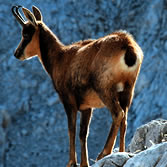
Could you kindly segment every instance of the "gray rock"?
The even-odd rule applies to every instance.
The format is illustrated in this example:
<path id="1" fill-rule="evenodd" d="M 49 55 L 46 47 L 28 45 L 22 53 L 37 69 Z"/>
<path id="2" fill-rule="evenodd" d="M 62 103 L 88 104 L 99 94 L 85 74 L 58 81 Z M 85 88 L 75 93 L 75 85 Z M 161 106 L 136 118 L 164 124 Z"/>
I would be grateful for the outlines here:
<path id="1" fill-rule="evenodd" d="M 155 144 L 161 143 L 162 142 L 167 141 L 166 139 L 167 133 L 167 121 L 162 119 L 160 120 L 154 120 L 150 122 L 149 123 L 144 125 L 137 129 L 133 137 L 129 146 L 129 151 L 132 152 L 132 153 L 141 151 L 146 149 L 150 147 Z"/>
<path id="2" fill-rule="evenodd" d="M 163 120 L 154 120 L 142 126 L 137 129 L 129 147 L 131 152 L 135 152 L 135 154 L 131 153 L 124 152 L 124 153 L 117 152 L 105 157 L 101 160 L 97 161 L 92 167 L 144 167 L 155 167 L 153 166 L 160 167 L 166 167 L 167 165 L 167 149 L 166 134 L 167 121 Z M 156 144 L 159 143 L 161 144 Z"/>
<path id="3" fill-rule="evenodd" d="M 123 166 L 126 167 L 155 167 L 153 166 L 160 167 L 166 167 L 167 165 L 167 142 L 163 142 L 165 143 L 158 144 L 153 146 L 146 150 L 139 153 L 127 161 L 125 165 Z"/>
<path id="4" fill-rule="evenodd" d="M 98 161 L 93 165 L 91 166 L 94 167 L 119 167 L 117 166 L 121 167 L 125 164 L 127 160 L 131 158 L 133 155 L 134 154 L 124 152 L 120 153 L 122 152 L 117 152 L 119 153 L 114 153 L 105 157 L 102 159 Z"/>

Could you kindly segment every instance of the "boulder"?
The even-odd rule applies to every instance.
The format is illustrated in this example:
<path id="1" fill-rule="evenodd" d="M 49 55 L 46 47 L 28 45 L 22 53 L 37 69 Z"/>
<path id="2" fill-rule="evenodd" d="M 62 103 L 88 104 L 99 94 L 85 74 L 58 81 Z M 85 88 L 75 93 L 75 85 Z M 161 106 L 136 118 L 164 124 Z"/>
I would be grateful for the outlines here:
<path id="1" fill-rule="evenodd" d="M 119 152 L 113 153 L 96 162 L 92 167 L 155 167 L 153 166 L 160 167 L 167 167 L 167 121 L 165 120 L 159 119 L 161 120 L 154 120 L 142 126 L 136 130 L 134 137 L 133 137 L 129 146 L 129 152 L 122 152 L 124 153 Z"/>
<path id="2" fill-rule="evenodd" d="M 102 159 L 96 162 L 92 167 L 119 167 L 117 166 L 121 167 L 125 164 L 127 160 L 131 158 L 133 155 L 134 154 L 123 152 L 116 152 L 118 153 L 114 153 L 105 157 Z"/>
<path id="3" fill-rule="evenodd" d="M 156 167 L 154 166 L 159 167 L 167 167 L 167 142 L 165 142 L 163 143 L 154 145 L 146 150 L 141 152 L 137 154 L 132 158 L 128 160 L 124 166 L 125 167 Z"/>
<path id="4" fill-rule="evenodd" d="M 157 144 L 152 146 L 146 150 L 141 152 L 137 154 L 128 153 L 124 152 L 123 153 L 117 152 L 119 153 L 114 153 L 96 162 L 92 167 L 156 167 L 167 167 L 167 142 L 162 142 L 164 143 Z"/>
<path id="5" fill-rule="evenodd" d="M 141 126 L 141 127 L 137 129 L 133 137 L 129 146 L 129 150 L 128 151 L 132 153 L 137 152 L 139 152 L 148 148 L 155 144 L 161 143 L 162 142 L 167 141 L 167 121 L 162 119 L 158 119 L 160 120 L 154 120 L 146 124 Z"/>

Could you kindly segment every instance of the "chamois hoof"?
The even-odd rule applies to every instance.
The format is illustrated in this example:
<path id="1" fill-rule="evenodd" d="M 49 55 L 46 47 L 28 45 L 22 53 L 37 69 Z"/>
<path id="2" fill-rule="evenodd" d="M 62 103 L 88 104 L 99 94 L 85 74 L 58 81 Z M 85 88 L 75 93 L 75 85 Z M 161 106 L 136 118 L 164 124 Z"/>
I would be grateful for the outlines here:
<path id="1" fill-rule="evenodd" d="M 108 155 L 106 154 L 105 154 L 102 152 L 97 156 L 96 161 L 97 161 L 101 159 L 106 156 Z"/>
<path id="2" fill-rule="evenodd" d="M 80 167 L 80 165 L 78 164 L 72 164 L 71 167 Z"/>

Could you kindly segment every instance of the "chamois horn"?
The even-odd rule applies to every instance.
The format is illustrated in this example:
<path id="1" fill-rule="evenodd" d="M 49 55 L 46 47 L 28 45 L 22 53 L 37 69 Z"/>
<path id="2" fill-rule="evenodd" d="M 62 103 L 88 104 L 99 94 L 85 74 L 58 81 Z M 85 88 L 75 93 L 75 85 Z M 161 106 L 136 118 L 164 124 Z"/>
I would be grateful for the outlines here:
<path id="1" fill-rule="evenodd" d="M 22 6 L 13 6 L 12 8 L 12 12 L 13 14 L 16 18 L 19 23 L 23 26 L 25 25 L 25 21 L 23 17 L 21 15 L 19 11 L 19 8 L 22 8 Z"/>

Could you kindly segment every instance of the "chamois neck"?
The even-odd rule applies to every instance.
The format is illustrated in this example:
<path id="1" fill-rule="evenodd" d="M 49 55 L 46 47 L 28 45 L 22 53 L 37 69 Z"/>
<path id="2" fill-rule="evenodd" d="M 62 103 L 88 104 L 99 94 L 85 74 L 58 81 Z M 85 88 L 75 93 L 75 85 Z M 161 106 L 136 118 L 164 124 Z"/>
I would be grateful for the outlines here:
<path id="1" fill-rule="evenodd" d="M 57 57 L 62 50 L 63 45 L 56 36 L 47 26 L 42 23 L 42 24 L 39 25 L 39 37 L 40 53 L 40 58 L 43 65 L 47 72 L 51 75 L 52 71 L 53 64 L 56 60 Z"/>

